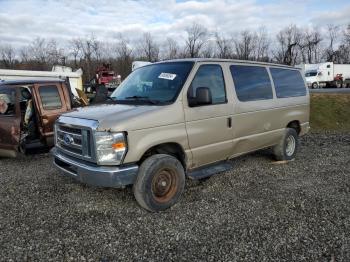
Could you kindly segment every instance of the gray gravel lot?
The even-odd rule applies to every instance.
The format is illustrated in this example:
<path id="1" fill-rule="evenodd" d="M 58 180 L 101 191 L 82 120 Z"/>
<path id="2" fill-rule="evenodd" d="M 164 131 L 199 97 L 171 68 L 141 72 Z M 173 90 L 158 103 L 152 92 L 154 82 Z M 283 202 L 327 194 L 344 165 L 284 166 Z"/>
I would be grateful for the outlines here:
<path id="1" fill-rule="evenodd" d="M 268 150 L 241 157 L 232 161 L 234 167 L 232 171 L 216 175 L 205 181 L 188 181 L 184 196 L 178 204 L 165 212 L 157 214 L 149 213 L 138 206 L 134 200 L 130 187 L 124 190 L 95 188 L 76 183 L 72 179 L 61 176 L 52 165 L 50 154 L 23 156 L 18 159 L 0 159 L 0 260 L 59 261 L 65 260 L 80 261 L 177 261 L 181 260 L 196 261 L 350 261 L 350 133 L 309 134 L 303 138 L 297 159 L 287 164 L 274 164 Z"/>

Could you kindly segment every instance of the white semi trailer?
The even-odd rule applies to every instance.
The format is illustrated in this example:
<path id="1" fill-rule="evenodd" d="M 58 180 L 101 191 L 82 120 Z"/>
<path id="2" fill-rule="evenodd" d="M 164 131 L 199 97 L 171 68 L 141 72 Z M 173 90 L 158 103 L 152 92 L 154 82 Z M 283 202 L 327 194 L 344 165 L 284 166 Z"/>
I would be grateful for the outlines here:
<path id="1" fill-rule="evenodd" d="M 42 71 L 20 70 L 16 70 L 0 69 L 0 80 L 28 80 L 32 79 L 49 80 L 56 79 L 61 78 L 59 79 L 64 79 L 68 77 L 71 89 L 74 96 L 79 97 L 78 93 L 77 93 L 76 89 L 83 90 L 82 77 L 83 71 L 80 69 L 74 72 L 72 70 L 70 67 L 58 66 L 54 66 L 51 71 Z"/>
<path id="2" fill-rule="evenodd" d="M 350 87 L 350 64 L 335 64 L 332 62 L 324 62 L 326 63 L 312 64 L 307 64 L 299 65 L 305 72 L 305 77 L 307 84 L 310 88 L 335 87 L 339 88 L 344 87 Z"/>

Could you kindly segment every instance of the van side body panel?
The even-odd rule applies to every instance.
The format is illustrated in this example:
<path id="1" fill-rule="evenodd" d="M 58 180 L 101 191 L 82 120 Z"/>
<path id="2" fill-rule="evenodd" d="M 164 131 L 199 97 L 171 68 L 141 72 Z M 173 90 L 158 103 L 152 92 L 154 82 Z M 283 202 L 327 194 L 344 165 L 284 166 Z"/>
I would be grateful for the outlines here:
<path id="1" fill-rule="evenodd" d="M 290 122 L 295 121 L 299 122 L 302 130 L 301 135 L 307 132 L 309 120 L 309 96 L 307 88 L 305 96 L 282 98 L 277 98 L 274 83 L 267 66 L 260 66 L 267 69 L 269 75 L 273 93 L 273 99 L 250 101 L 243 102 L 239 100 L 235 89 L 235 85 L 232 78 L 228 79 L 230 85 L 235 95 L 233 121 L 233 148 L 231 157 L 232 157 L 277 144 L 283 136 L 285 129 Z"/>
<path id="2" fill-rule="evenodd" d="M 232 93 L 226 82 L 228 75 L 227 69 L 224 63 L 197 63 L 194 67 L 193 71 L 189 78 L 188 85 L 183 87 L 182 94 L 182 98 L 185 117 L 186 129 L 188 137 L 189 145 L 193 155 L 193 162 L 190 168 L 193 168 L 220 161 L 228 158 L 232 150 L 232 128 L 228 126 L 228 122 L 231 117 L 233 112 L 232 101 L 233 100 Z M 222 72 L 225 81 L 226 97 L 227 102 L 218 104 L 190 107 L 188 101 L 187 96 L 191 81 L 195 76 L 196 71 L 203 65 L 214 65 L 221 65 Z"/>
<path id="3" fill-rule="evenodd" d="M 113 131 L 117 132 L 127 130 L 128 147 L 128 151 L 124 160 L 124 163 L 135 162 L 139 161 L 147 150 L 155 146 L 167 143 L 174 143 L 179 145 L 185 151 L 187 163 L 190 165 L 192 160 L 191 150 L 189 148 L 184 119 L 184 114 L 181 101 L 164 107 L 160 107 L 155 111 L 148 112 L 142 115 L 132 117 L 133 120 L 131 124 L 127 118 L 125 121 L 116 122 L 115 125 L 108 127 Z M 98 129 L 101 130 L 106 130 L 103 122 Z M 158 125 L 151 125 L 155 118 Z M 143 126 L 147 128 L 137 128 Z"/>

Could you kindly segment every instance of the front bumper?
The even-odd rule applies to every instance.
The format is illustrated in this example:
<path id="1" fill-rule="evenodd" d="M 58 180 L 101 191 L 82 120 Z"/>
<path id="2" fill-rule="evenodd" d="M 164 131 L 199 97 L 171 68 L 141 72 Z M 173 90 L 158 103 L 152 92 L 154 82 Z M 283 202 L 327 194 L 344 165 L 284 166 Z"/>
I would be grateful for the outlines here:
<path id="1" fill-rule="evenodd" d="M 120 188 L 134 183 L 136 179 L 138 170 L 138 165 L 131 165 L 119 167 L 117 166 L 102 166 L 94 165 L 90 163 L 69 157 L 64 154 L 60 153 L 55 147 L 51 151 L 54 157 L 54 165 L 61 170 L 64 174 L 73 178 L 83 183 L 95 186 L 106 187 Z"/>

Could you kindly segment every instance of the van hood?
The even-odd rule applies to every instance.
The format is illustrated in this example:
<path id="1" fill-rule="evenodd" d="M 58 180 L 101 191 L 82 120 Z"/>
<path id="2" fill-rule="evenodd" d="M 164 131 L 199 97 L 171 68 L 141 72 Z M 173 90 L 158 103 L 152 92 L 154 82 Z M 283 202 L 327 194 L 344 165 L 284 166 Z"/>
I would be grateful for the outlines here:
<path id="1" fill-rule="evenodd" d="M 170 105 L 164 105 L 160 106 L 152 105 L 136 105 L 114 104 L 106 104 L 94 106 L 90 106 L 82 108 L 78 108 L 68 113 L 63 114 L 63 116 L 84 119 L 94 120 L 98 121 L 98 131 L 130 131 L 140 129 L 149 128 L 179 123 L 184 121 L 184 115 L 182 111 L 183 110 L 181 101 Z"/>

